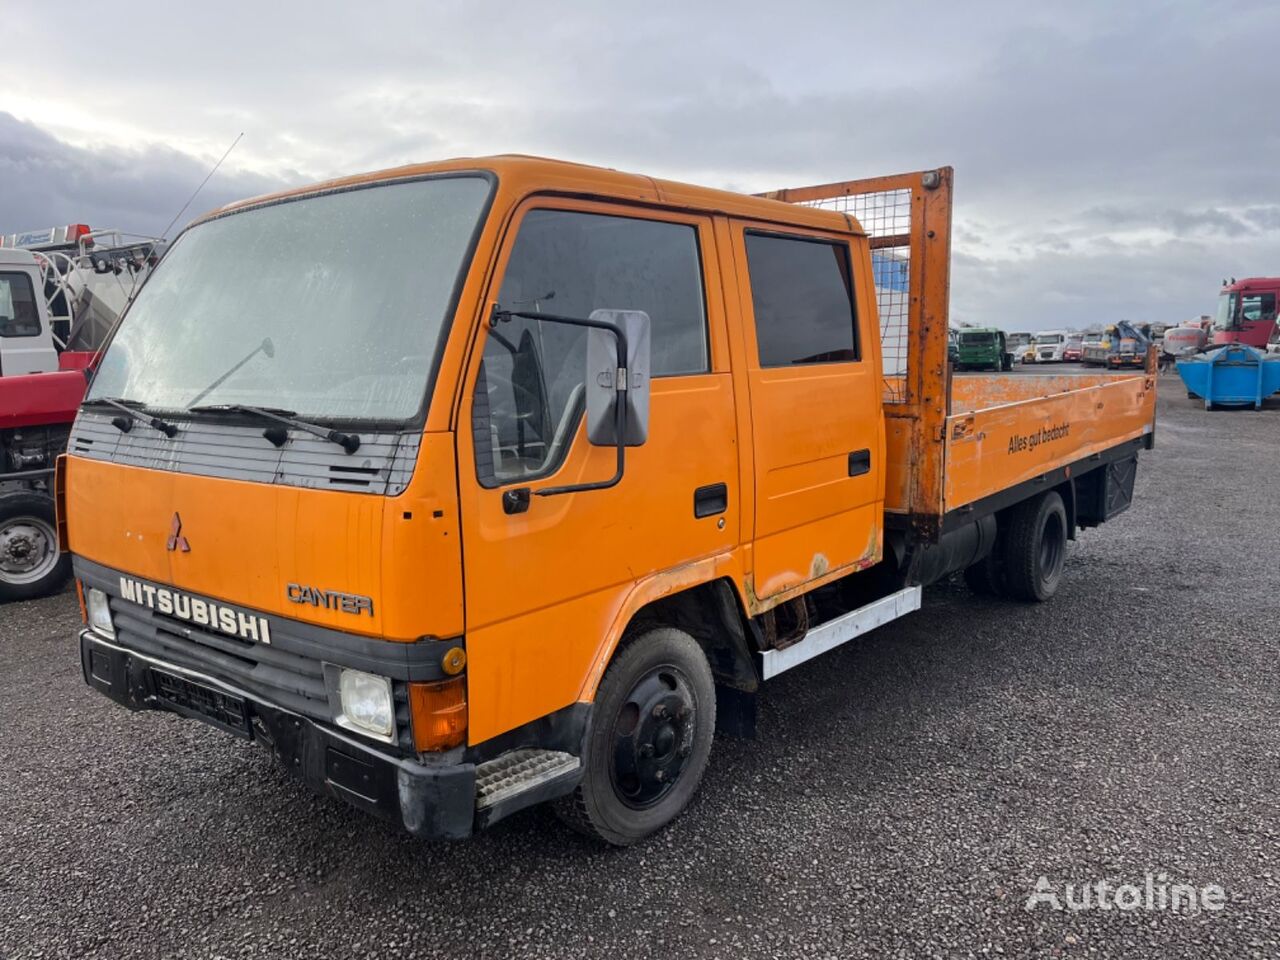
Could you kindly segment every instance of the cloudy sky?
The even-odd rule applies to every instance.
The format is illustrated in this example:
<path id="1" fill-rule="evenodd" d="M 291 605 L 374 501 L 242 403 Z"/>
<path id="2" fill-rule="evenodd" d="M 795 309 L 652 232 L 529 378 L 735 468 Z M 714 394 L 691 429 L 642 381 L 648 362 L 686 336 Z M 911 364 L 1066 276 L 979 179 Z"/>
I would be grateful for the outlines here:
<path id="1" fill-rule="evenodd" d="M 0 233 L 76 221 L 146 233 L 163 229 L 237 134 L 245 137 L 180 222 L 225 201 L 277 187 L 412 161 L 501 152 L 544 154 L 747 191 L 950 165 L 957 169 L 953 319 L 1029 330 L 1128 319 L 1170 322 L 1210 311 L 1222 277 L 1280 274 L 1280 126 L 1274 48 L 1280 22 L 1278 3 L 830 3 L 569 3 L 222 2 L 153 4 L 123 15 L 51 16 L 47 5 L 6 6 L 0 102 Z"/>

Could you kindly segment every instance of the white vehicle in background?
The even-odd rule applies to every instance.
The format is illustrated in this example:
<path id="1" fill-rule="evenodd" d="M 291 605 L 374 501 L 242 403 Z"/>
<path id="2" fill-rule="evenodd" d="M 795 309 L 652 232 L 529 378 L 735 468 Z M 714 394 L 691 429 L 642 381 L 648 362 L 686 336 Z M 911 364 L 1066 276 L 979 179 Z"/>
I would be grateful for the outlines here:
<path id="1" fill-rule="evenodd" d="M 1063 362 L 1063 354 L 1067 341 L 1067 331 L 1058 330 L 1056 331 L 1044 331 L 1036 334 L 1033 341 L 1034 351 L 1034 362 Z"/>
<path id="2" fill-rule="evenodd" d="M 98 352 L 130 298 L 162 253 L 162 242 L 149 238 L 128 237 L 116 231 L 92 231 L 81 223 L 47 230 L 0 236 L 0 604 L 42 596 L 58 589 L 70 574 L 70 557 L 59 548 L 53 492 L 56 461 L 66 448 L 69 432 L 87 385 L 87 372 L 96 363 Z"/>

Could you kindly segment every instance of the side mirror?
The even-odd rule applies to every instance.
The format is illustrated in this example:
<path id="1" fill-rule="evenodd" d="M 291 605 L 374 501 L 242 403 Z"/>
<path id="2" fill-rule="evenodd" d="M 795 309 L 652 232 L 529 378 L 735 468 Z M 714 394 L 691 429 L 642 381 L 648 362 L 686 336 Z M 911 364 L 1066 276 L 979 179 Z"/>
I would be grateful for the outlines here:
<path id="1" fill-rule="evenodd" d="M 621 395 L 625 404 L 625 446 L 642 446 L 647 440 L 649 417 L 651 343 L 651 321 L 646 311 L 598 309 L 591 313 L 590 320 L 610 324 L 623 332 L 627 346 L 627 385 Z M 617 434 L 619 392 L 617 382 L 619 367 L 618 338 L 609 330 L 593 326 L 588 328 L 585 378 L 587 429 L 588 442 L 598 446 L 617 446 L 620 439 Z"/>

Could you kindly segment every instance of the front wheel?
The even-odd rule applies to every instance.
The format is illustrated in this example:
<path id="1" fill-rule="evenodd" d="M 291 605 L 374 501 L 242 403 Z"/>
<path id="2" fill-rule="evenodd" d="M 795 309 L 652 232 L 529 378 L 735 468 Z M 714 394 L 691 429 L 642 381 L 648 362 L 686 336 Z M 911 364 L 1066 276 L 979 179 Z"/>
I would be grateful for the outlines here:
<path id="1" fill-rule="evenodd" d="M 0 603 L 36 598 L 54 592 L 65 582 L 70 573 L 70 557 L 59 550 L 53 502 L 46 496 L 32 492 L 23 492 L 0 497 Z"/>
<path id="2" fill-rule="evenodd" d="M 591 732 L 583 760 L 584 778 L 574 793 L 557 802 L 556 811 L 563 821 L 578 831 L 618 846 L 631 845 L 666 825 L 684 810 L 697 790 L 708 761 L 715 724 L 715 698 L 713 678 L 704 653 L 692 636 L 676 628 L 660 627 L 639 634 L 616 653 L 597 690 Z"/>

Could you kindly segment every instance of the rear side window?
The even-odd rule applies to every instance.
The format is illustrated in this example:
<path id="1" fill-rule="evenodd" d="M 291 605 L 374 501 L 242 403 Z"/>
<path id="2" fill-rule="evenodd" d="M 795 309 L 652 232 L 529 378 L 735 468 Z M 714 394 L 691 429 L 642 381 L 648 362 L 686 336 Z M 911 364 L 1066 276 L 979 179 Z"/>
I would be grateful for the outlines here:
<path id="1" fill-rule="evenodd" d="M 776 367 L 800 364 L 854 361 L 860 359 L 848 248 L 846 244 L 747 231 L 745 241 L 758 344 L 759 360 L 762 367 Z"/>
<path id="2" fill-rule="evenodd" d="M 25 272 L 2 272 L 0 276 L 0 337 L 29 337 L 39 335 L 41 331 L 33 286 L 30 278 Z"/>

